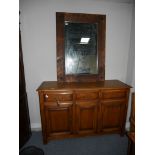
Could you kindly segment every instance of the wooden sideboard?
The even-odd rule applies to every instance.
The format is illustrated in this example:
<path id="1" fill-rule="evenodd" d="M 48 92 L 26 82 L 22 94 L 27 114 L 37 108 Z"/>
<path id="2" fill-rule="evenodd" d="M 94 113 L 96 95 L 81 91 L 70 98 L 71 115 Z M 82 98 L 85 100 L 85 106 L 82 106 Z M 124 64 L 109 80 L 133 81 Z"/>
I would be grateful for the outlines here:
<path id="1" fill-rule="evenodd" d="M 129 92 L 131 87 L 117 80 L 104 80 L 106 81 L 98 82 L 63 82 L 49 81 L 43 82 L 37 90 L 39 95 L 40 105 L 40 110 L 42 125 L 43 141 L 45 145 L 49 140 L 56 139 L 72 137 L 79 137 L 83 136 L 103 134 L 114 133 L 124 134 L 125 128 L 126 117 L 128 104 L 128 100 Z"/>
<path id="2" fill-rule="evenodd" d="M 131 132 L 135 132 L 135 93 L 132 93 L 132 96 L 131 100 L 132 98 L 131 105 L 131 110 L 130 123 L 130 130 Z"/>

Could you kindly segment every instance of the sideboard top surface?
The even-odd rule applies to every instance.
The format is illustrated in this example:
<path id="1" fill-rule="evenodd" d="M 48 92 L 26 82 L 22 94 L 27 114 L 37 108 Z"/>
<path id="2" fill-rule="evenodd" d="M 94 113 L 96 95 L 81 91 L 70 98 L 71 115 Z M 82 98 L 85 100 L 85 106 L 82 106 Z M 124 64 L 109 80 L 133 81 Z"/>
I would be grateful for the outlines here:
<path id="1" fill-rule="evenodd" d="M 92 82 L 65 82 L 49 81 L 45 81 L 41 84 L 37 90 L 37 91 L 56 90 L 61 90 L 78 89 L 91 89 L 89 88 L 96 89 L 101 89 L 99 88 L 106 89 L 128 89 L 132 87 L 118 80 L 104 80 L 106 81 Z"/>

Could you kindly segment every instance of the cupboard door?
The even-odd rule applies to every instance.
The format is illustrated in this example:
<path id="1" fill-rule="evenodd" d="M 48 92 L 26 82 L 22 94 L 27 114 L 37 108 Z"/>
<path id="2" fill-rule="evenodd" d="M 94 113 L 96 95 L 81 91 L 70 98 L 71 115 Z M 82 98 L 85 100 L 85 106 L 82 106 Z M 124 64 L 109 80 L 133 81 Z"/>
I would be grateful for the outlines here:
<path id="1" fill-rule="evenodd" d="M 125 113 L 126 101 L 124 100 L 105 100 L 101 102 L 101 131 L 104 132 L 122 132 L 124 128 L 125 122 L 124 124 L 125 120 Z"/>
<path id="2" fill-rule="evenodd" d="M 76 133 L 80 134 L 95 133 L 97 128 L 97 102 L 95 101 L 78 101 L 80 102 L 76 102 Z"/>
<path id="3" fill-rule="evenodd" d="M 49 105 L 45 105 L 45 117 L 46 125 L 47 137 L 58 136 L 70 134 L 72 133 L 73 125 L 73 112 L 72 103 L 63 103 L 62 107 L 60 102 L 60 105 L 58 106 Z"/>

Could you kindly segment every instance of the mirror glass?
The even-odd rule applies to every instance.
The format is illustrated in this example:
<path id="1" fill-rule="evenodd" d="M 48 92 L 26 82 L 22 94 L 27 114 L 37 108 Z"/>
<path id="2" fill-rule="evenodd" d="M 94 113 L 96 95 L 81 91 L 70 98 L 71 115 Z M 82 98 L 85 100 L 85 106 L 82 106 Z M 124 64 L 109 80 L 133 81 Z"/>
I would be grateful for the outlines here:
<path id="1" fill-rule="evenodd" d="M 98 65 L 97 38 L 97 31 L 98 33 L 97 27 L 97 23 L 77 23 L 64 21 L 64 28 L 65 28 L 64 32 L 65 48 L 65 74 L 98 74 Z"/>

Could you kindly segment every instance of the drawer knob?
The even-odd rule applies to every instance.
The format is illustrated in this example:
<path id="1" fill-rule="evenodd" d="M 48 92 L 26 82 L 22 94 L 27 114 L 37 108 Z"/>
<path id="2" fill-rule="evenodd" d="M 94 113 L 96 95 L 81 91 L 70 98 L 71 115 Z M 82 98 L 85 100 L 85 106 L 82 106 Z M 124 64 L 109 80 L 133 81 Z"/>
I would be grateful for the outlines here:
<path id="1" fill-rule="evenodd" d="M 45 96 L 46 100 L 48 97 L 47 93 Z"/>

